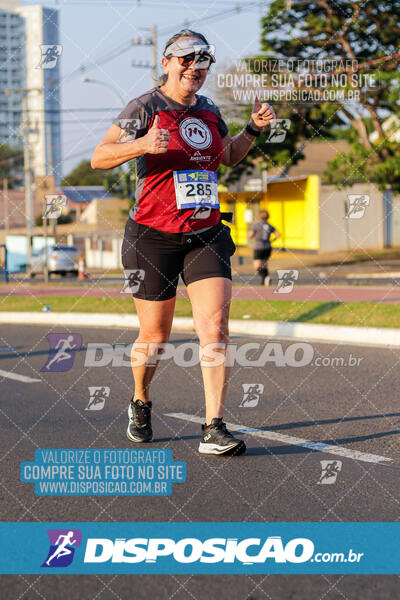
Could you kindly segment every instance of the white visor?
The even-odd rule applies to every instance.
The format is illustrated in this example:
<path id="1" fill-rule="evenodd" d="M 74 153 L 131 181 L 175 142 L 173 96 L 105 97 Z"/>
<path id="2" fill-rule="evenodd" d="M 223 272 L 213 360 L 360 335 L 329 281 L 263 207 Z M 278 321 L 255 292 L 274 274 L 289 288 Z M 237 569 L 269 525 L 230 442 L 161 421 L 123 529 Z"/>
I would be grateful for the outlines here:
<path id="1" fill-rule="evenodd" d="M 215 62 L 215 46 L 207 44 L 202 40 L 198 38 L 191 38 L 187 37 L 179 39 L 168 46 L 164 52 L 164 56 L 175 56 L 179 57 L 187 55 L 191 53 L 198 55 L 206 54 L 210 56 L 212 62 Z"/>

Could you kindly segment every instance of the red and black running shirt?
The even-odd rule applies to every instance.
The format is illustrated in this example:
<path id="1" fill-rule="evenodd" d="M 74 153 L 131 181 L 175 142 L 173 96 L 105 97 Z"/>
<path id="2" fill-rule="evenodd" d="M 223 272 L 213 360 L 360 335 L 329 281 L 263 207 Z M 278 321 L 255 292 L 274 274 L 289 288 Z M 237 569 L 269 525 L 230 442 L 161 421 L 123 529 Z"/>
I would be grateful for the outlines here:
<path id="1" fill-rule="evenodd" d="M 167 152 L 162 154 L 146 154 L 136 158 L 137 184 L 135 197 L 137 206 L 130 211 L 130 216 L 137 222 L 159 230 L 173 233 L 188 232 L 215 225 L 219 220 L 219 210 L 214 208 L 206 219 L 191 219 L 194 209 L 178 209 L 176 203 L 173 170 L 202 170 L 217 171 L 223 156 L 222 138 L 228 134 L 228 128 L 221 116 L 219 110 L 209 98 L 196 94 L 197 102 L 194 106 L 183 105 L 166 96 L 157 86 L 138 98 L 131 100 L 113 122 L 124 131 L 124 138 L 131 140 L 144 136 L 152 125 L 156 114 L 160 117 L 159 124 L 160 128 L 169 130 L 169 143 Z"/>

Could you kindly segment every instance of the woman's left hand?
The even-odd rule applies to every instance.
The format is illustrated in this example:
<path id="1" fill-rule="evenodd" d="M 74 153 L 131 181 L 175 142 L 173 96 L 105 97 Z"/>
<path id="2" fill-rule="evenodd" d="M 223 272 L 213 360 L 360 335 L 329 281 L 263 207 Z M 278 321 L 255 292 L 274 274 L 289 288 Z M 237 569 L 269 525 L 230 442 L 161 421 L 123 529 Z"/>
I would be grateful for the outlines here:
<path id="1" fill-rule="evenodd" d="M 271 120 L 276 119 L 276 116 L 273 109 L 269 104 L 265 103 L 261 104 L 261 103 L 258 97 L 255 100 L 251 117 L 251 121 L 250 125 L 254 125 L 257 129 L 262 129 L 269 124 L 270 124 Z"/>

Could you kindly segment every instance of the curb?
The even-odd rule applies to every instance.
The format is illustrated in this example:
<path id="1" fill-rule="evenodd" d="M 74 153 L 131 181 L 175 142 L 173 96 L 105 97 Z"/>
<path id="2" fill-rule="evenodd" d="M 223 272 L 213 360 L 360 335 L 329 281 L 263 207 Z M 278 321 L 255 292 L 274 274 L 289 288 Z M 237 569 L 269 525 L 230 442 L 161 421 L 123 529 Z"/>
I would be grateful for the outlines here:
<path id="1" fill-rule="evenodd" d="M 346 274 L 346 278 L 359 279 L 395 279 L 400 278 L 400 272 L 387 272 L 359 273 L 361 272 L 355 273 L 350 273 Z"/>
<path id="2" fill-rule="evenodd" d="M 244 320 L 233 319 L 229 321 L 230 333 L 254 336 L 332 342 L 355 345 L 359 344 L 372 346 L 387 347 L 400 347 L 400 329 L 388 328 L 375 328 L 331 325 L 311 324 L 291 322 Z M 0 312 L 0 324 L 20 324 L 41 325 L 78 326 L 91 327 L 136 329 L 140 326 L 137 315 L 127 314 L 98 313 L 10 312 Z M 188 317 L 174 317 L 172 327 L 174 331 L 194 331 L 193 319 Z"/>

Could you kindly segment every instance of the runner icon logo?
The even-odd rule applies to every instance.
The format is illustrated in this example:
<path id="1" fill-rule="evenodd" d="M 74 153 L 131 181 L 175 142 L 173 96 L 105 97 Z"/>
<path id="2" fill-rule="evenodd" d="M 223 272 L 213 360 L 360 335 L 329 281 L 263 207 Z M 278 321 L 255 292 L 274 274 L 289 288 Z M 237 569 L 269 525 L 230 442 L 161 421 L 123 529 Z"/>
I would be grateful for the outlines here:
<path id="1" fill-rule="evenodd" d="M 242 384 L 243 389 L 244 393 L 243 398 L 238 407 L 245 407 L 247 408 L 252 407 L 256 407 L 264 390 L 264 384 L 252 384 L 246 383 L 248 384 Z"/>
<path id="2" fill-rule="evenodd" d="M 110 397 L 110 388 L 103 386 L 92 386 L 88 387 L 89 395 L 90 395 L 89 402 L 85 410 L 102 410 L 105 404 L 105 400 Z"/>
<path id="3" fill-rule="evenodd" d="M 120 126 L 121 132 L 119 137 L 117 141 L 119 143 L 125 142 L 132 141 L 136 139 L 137 131 L 141 127 L 141 123 L 140 119 L 133 119 L 121 118 L 119 122 L 120 122 Z"/>
<path id="4" fill-rule="evenodd" d="M 278 277 L 279 279 L 278 284 L 276 288 L 272 293 L 290 293 L 293 289 L 295 281 L 298 279 L 299 274 L 298 270 L 277 270 Z"/>
<path id="5" fill-rule="evenodd" d="M 134 293 L 138 291 L 141 284 L 144 279 L 145 271 L 141 269 L 129 270 L 124 270 L 125 281 L 121 293 Z"/>
<path id="6" fill-rule="evenodd" d="M 52 333 L 46 336 L 50 346 L 49 355 L 46 363 L 40 372 L 65 372 L 71 369 L 73 365 L 76 351 L 81 349 L 82 341 L 82 336 L 79 334 Z"/>
<path id="7" fill-rule="evenodd" d="M 42 44 L 39 45 L 42 55 L 40 63 L 36 68 L 51 69 L 55 67 L 57 63 L 58 59 L 62 52 L 62 45 L 46 45 Z"/>
<path id="8" fill-rule="evenodd" d="M 320 460 L 322 470 L 320 478 L 317 484 L 335 484 L 338 474 L 341 470 L 342 466 L 342 462 L 338 460 L 331 461 L 327 460 Z"/>
<path id="9" fill-rule="evenodd" d="M 199 119 L 190 117 L 183 120 L 180 124 L 179 129 L 181 137 L 192 147 L 198 149 L 203 149 L 208 148 L 211 144 L 212 138 L 211 133 L 207 125 Z"/>
<path id="10" fill-rule="evenodd" d="M 69 566 L 72 562 L 74 557 L 75 549 L 81 545 L 82 533 L 80 530 L 54 529 L 52 530 L 47 530 L 50 542 L 50 546 L 48 554 L 45 561 L 41 566 L 44 567 L 51 567 L 56 568 Z"/>
<path id="11" fill-rule="evenodd" d="M 266 141 L 270 143 L 280 143 L 284 141 L 288 132 L 290 128 L 290 119 L 274 119 L 270 121 L 271 128 L 268 137 Z"/>
<path id="12" fill-rule="evenodd" d="M 45 204 L 44 217 L 51 218 L 55 219 L 60 217 L 62 213 L 63 208 L 67 206 L 67 198 L 65 195 L 61 195 L 45 194 Z"/>
<path id="13" fill-rule="evenodd" d="M 370 199 L 369 195 L 364 195 L 348 194 L 349 206 L 346 202 L 346 213 L 345 218 L 355 219 L 359 219 L 363 217 L 365 213 L 366 207 L 370 204 Z"/>

